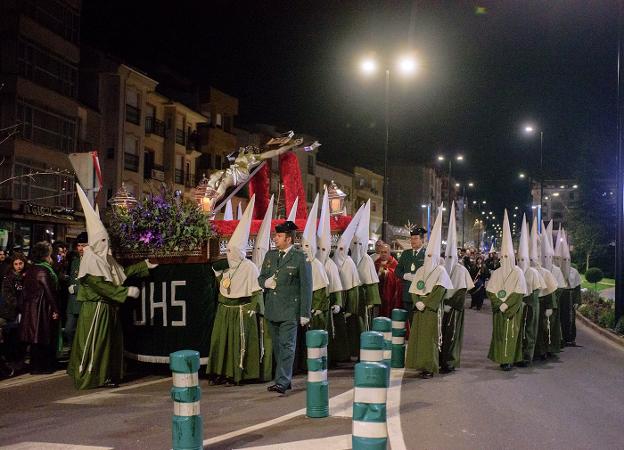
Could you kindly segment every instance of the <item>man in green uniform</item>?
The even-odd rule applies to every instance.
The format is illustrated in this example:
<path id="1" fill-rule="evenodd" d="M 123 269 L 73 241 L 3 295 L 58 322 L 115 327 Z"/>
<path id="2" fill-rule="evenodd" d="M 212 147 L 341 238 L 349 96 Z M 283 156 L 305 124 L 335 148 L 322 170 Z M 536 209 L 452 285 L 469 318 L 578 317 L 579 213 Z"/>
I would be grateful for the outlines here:
<path id="1" fill-rule="evenodd" d="M 450 373 L 460 366 L 460 360 L 463 338 L 464 316 L 464 308 L 467 291 L 473 288 L 474 284 L 468 270 L 460 264 L 457 249 L 457 234 L 456 227 L 455 206 L 453 202 L 451 207 L 444 265 L 451 280 L 452 288 L 447 289 L 444 299 L 444 312 L 442 324 L 442 346 L 440 354 L 441 373 Z"/>
<path id="2" fill-rule="evenodd" d="M 513 364 L 522 360 L 521 351 L 521 332 L 523 317 L 523 299 L 527 294 L 526 284 L 523 271 L 515 263 L 514 251 L 507 212 L 505 209 L 503 225 L 503 238 L 501 246 L 501 266 L 493 272 L 486 289 L 487 294 L 492 304 L 493 316 L 493 329 L 488 358 L 500 365 L 501 369 L 508 371 L 512 369 Z"/>
<path id="3" fill-rule="evenodd" d="M 264 315 L 264 305 L 261 288 L 258 284 L 259 271 L 255 264 L 246 258 L 252 216 L 256 197 L 252 197 L 227 245 L 227 270 L 218 275 L 220 279 L 217 311 L 211 336 L 209 359 L 207 370 L 213 384 L 227 382 L 238 384 L 244 381 L 261 378 L 261 339 L 257 315 Z"/>
<path id="4" fill-rule="evenodd" d="M 72 378 L 77 389 L 87 389 L 101 386 L 116 387 L 123 377 L 123 332 L 120 318 L 119 305 L 129 298 L 139 298 L 140 290 L 136 287 L 122 286 L 127 277 L 137 276 L 144 277 L 150 275 L 148 270 L 157 266 L 146 260 L 124 270 L 115 260 L 109 252 L 109 236 L 97 213 L 93 209 L 81 187 L 76 185 L 78 194 L 85 216 L 89 241 L 89 246 L 85 248 L 80 264 L 78 278 L 80 285 L 77 298 L 81 305 L 77 326 L 67 371 Z"/>
<path id="5" fill-rule="evenodd" d="M 539 296 L 540 290 L 546 287 L 545 282 L 537 269 L 530 266 L 529 233 L 525 216 L 523 214 L 523 220 L 521 228 L 521 233 L 518 250 L 518 265 L 524 272 L 528 295 L 523 298 L 524 308 L 524 316 L 521 333 L 522 341 L 520 346 L 522 352 L 521 361 L 515 364 L 522 367 L 530 365 L 533 359 L 539 324 L 539 315 L 540 311 L 539 300 Z"/>
<path id="6" fill-rule="evenodd" d="M 427 248 L 424 263 L 416 272 L 409 289 L 415 309 L 413 314 L 412 325 L 408 342 L 405 364 L 406 368 L 420 370 L 420 377 L 426 379 L 439 372 L 439 353 L 441 349 L 441 329 L 443 310 L 442 302 L 447 289 L 452 289 L 452 284 L 440 257 L 441 247 L 442 205 L 440 206 Z"/>
<path id="7" fill-rule="evenodd" d="M 406 250 L 402 252 L 399 258 L 397 266 L 395 270 L 395 275 L 402 280 L 402 287 L 403 307 L 408 311 L 411 322 L 411 315 L 413 308 L 413 304 L 409 290 L 416 271 L 423 265 L 425 257 L 426 249 L 424 246 L 426 229 L 415 227 L 410 230 L 410 238 L 411 250 Z"/>
<path id="8" fill-rule="evenodd" d="M 288 221 L 276 226 L 275 242 L 276 250 L 271 250 L 266 254 L 258 280 L 259 284 L 268 290 L 265 301 L 266 313 L 273 346 L 273 353 L 276 363 L 276 370 L 274 384 L 268 387 L 269 391 L 283 394 L 290 388 L 292 375 L 298 325 L 304 326 L 308 324 L 310 320 L 312 295 L 312 273 L 311 266 L 302 252 L 293 247 L 297 227 L 293 222 Z"/>
<path id="9" fill-rule="evenodd" d="M 357 268 L 360 281 L 360 303 L 359 316 L 363 320 L 366 331 L 372 329 L 373 308 L 381 306 L 381 299 L 379 293 L 379 280 L 373 260 L 367 253 L 369 240 L 370 216 L 370 199 L 360 208 L 361 212 L 356 231 L 351 246 L 351 256 Z"/>

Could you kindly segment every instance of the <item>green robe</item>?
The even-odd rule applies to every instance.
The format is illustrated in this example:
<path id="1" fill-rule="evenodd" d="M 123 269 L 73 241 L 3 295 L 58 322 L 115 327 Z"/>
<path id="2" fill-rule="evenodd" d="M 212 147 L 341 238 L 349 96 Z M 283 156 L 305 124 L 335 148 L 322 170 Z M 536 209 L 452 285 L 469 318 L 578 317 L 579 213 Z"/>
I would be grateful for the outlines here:
<path id="1" fill-rule="evenodd" d="M 328 351 L 328 363 L 333 366 L 337 362 L 346 362 L 350 360 L 350 350 L 346 322 L 344 315 L 344 310 L 334 315 L 330 312 L 328 332 L 329 336 Z M 329 300 L 330 306 L 337 305 L 343 308 L 342 291 L 338 291 L 330 294 Z"/>
<path id="2" fill-rule="evenodd" d="M 539 326 L 540 310 L 539 291 L 537 288 L 529 295 L 523 298 L 524 308 L 524 314 L 522 330 L 522 360 L 529 362 L 533 360 Z"/>
<path id="3" fill-rule="evenodd" d="M 405 368 L 414 369 L 435 373 L 439 373 L 439 364 L 440 340 L 442 312 L 442 303 L 446 290 L 443 286 L 435 286 L 431 292 L 425 296 L 411 294 L 414 307 L 412 322 L 407 348 L 405 363 Z M 425 309 L 421 312 L 415 306 L 418 301 L 422 301 L 425 305 Z"/>
<path id="4" fill-rule="evenodd" d="M 450 311 L 444 313 L 442 325 L 442 349 L 440 355 L 440 364 L 443 366 L 456 368 L 460 367 L 460 357 L 463 339 L 464 317 L 464 308 L 466 293 L 467 289 L 458 289 L 452 297 L 444 300 L 444 304 L 451 307 Z"/>
<path id="5" fill-rule="evenodd" d="M 359 357 L 360 335 L 365 329 L 363 309 L 364 304 L 361 300 L 360 295 L 360 286 L 355 286 L 343 292 L 343 299 L 345 302 L 345 318 L 347 330 L 350 353 L 351 357 Z"/>
<path id="6" fill-rule="evenodd" d="M 560 315 L 559 300 L 563 289 L 558 289 L 553 293 L 552 302 L 552 306 L 553 312 L 550 318 L 546 318 L 544 312 L 544 342 L 546 350 L 549 353 L 556 354 L 561 352 L 562 335 Z M 550 333 L 547 332 L 549 328 Z"/>
<path id="7" fill-rule="evenodd" d="M 512 364 L 522 360 L 522 342 L 521 335 L 523 319 L 523 309 L 522 294 L 516 293 L 510 294 L 506 301 L 508 308 L 504 313 L 500 311 L 500 307 L 503 302 L 494 293 L 486 292 L 491 303 L 493 311 L 493 329 L 488 358 L 493 361 L 500 364 Z"/>
<path id="8" fill-rule="evenodd" d="M 366 328 L 361 331 L 367 331 L 372 330 L 373 311 L 373 307 L 381 305 L 381 298 L 379 292 L 379 283 L 372 283 L 370 284 L 364 284 L 360 286 L 360 291 L 359 314 Z"/>
<path id="9" fill-rule="evenodd" d="M 561 289 L 561 295 L 559 299 L 559 307 L 561 324 L 562 338 L 562 345 L 568 342 L 574 342 L 576 338 L 575 313 L 575 305 L 580 305 L 581 301 L 580 290 L 580 286 L 573 288 Z"/>
<path id="10" fill-rule="evenodd" d="M 549 338 L 550 332 L 550 326 L 551 322 L 546 318 L 545 313 L 546 309 L 553 309 L 553 305 L 556 297 L 556 291 L 552 293 L 539 298 L 539 308 L 538 329 L 535 348 L 534 351 L 534 359 L 540 357 L 545 356 L 549 349 L 551 338 Z"/>
<path id="11" fill-rule="evenodd" d="M 326 287 L 313 291 L 312 300 L 312 309 L 313 311 L 310 324 L 309 329 L 314 330 L 328 330 L 329 309 L 329 298 Z M 315 311 L 321 311 L 320 315 Z"/>
<path id="12" fill-rule="evenodd" d="M 221 376 L 239 383 L 245 380 L 255 380 L 261 378 L 261 357 L 262 353 L 261 342 L 262 338 L 257 315 L 264 313 L 264 304 L 261 291 L 257 291 L 250 296 L 235 299 L 227 298 L 220 293 L 218 299 L 218 305 L 211 337 L 211 342 L 207 372 L 211 376 Z M 263 357 L 270 360 L 270 352 L 267 356 L 265 348 Z"/>
<path id="13" fill-rule="evenodd" d="M 80 279 L 80 288 L 77 299 L 81 306 L 67 372 L 73 379 L 76 389 L 87 389 L 102 386 L 106 381 L 119 382 L 123 377 L 123 333 L 119 307 L 127 299 L 128 287 L 122 286 L 117 286 L 101 277 L 86 275 Z M 144 261 L 126 268 L 125 273 L 128 278 L 134 276 L 145 277 L 150 274 Z"/>

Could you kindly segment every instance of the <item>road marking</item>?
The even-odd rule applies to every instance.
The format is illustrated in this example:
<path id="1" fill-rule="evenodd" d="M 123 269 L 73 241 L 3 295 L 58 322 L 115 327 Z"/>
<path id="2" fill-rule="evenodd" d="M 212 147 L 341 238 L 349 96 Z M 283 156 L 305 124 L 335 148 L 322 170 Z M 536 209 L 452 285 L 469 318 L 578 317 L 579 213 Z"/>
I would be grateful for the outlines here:
<path id="1" fill-rule="evenodd" d="M 388 437 L 391 450 L 406 450 L 406 447 L 403 436 L 400 415 L 401 393 L 402 381 L 405 371 L 404 369 L 393 369 L 391 372 L 390 387 L 388 390 L 387 403 L 387 421 Z"/>
<path id="2" fill-rule="evenodd" d="M 5 380 L 0 383 L 0 390 L 16 387 L 24 386 L 29 384 L 60 378 L 66 375 L 66 371 L 63 370 L 54 372 L 53 374 L 41 375 L 36 375 L 26 374 L 20 375 L 16 377 Z"/>
<path id="3" fill-rule="evenodd" d="M 1 447 L 2 449 L 7 450 L 113 450 L 113 447 L 106 447 L 78 445 L 64 444 L 57 443 L 39 442 L 22 442 L 19 443 Z"/>
<path id="4" fill-rule="evenodd" d="M 343 435 L 314 439 L 296 441 L 279 444 L 272 444 L 264 446 L 246 447 L 233 450 L 291 450 L 295 448 L 298 450 L 318 450 L 319 448 L 330 449 L 351 449 L 351 434 Z"/>
<path id="5" fill-rule="evenodd" d="M 162 383 L 166 381 L 172 381 L 171 377 L 165 378 L 127 385 L 117 388 L 99 391 L 92 393 L 74 397 L 72 397 L 56 401 L 53 403 L 66 404 L 93 404 L 95 401 L 114 398 L 118 393 L 155 384 Z"/>

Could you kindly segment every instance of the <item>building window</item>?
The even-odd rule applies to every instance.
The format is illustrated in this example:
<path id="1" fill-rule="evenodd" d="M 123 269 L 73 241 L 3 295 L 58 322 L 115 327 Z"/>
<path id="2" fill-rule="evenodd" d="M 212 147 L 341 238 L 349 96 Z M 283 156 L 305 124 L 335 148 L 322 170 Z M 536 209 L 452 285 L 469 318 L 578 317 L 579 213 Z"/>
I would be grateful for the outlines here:
<path id="1" fill-rule="evenodd" d="M 139 125 L 141 116 L 140 101 L 140 94 L 136 89 L 132 88 L 128 88 L 126 95 L 126 121 Z"/>
<path id="2" fill-rule="evenodd" d="M 134 172 L 138 172 L 139 164 L 138 150 L 139 144 L 138 139 L 134 136 L 129 134 L 125 136 L 124 149 L 124 169 L 129 170 Z"/>
<path id="3" fill-rule="evenodd" d="M 67 40 L 76 43 L 79 41 L 79 33 L 80 17 L 77 11 L 56 0 L 34 1 L 36 0 L 21 0 L 20 2 L 24 12 L 36 21 Z"/>
<path id="4" fill-rule="evenodd" d="M 150 148 L 145 148 L 144 155 L 144 179 L 148 179 L 152 178 L 152 169 L 154 168 L 155 154 L 154 150 L 148 149 Z"/>
<path id="5" fill-rule="evenodd" d="M 184 160 L 184 156 L 179 155 L 175 155 L 175 165 L 174 182 L 177 184 L 183 184 L 184 182 L 184 174 L 183 170 Z"/>
<path id="6" fill-rule="evenodd" d="M 21 137 L 37 144 L 45 146 L 67 153 L 75 152 L 75 141 L 77 120 L 69 118 L 50 109 L 41 108 L 20 99 L 17 103 L 17 119 L 22 125 Z"/>
<path id="7" fill-rule="evenodd" d="M 31 42 L 24 39 L 20 38 L 18 46 L 18 67 L 20 75 L 38 84 L 70 97 L 76 97 L 76 91 L 78 72 L 76 66 L 49 51 L 42 48 Z"/>
<path id="8" fill-rule="evenodd" d="M 185 145 L 185 133 L 184 129 L 185 127 L 185 123 L 184 116 L 180 114 L 176 114 L 176 133 L 175 137 L 176 143 L 180 144 L 181 145 Z"/>
<path id="9" fill-rule="evenodd" d="M 191 162 L 187 160 L 185 162 L 185 185 L 188 189 L 189 188 L 195 187 L 194 178 L 195 178 L 195 174 L 191 172 Z"/>
<path id="10" fill-rule="evenodd" d="M 69 175 L 62 174 L 56 175 L 35 176 L 31 177 L 21 175 L 48 169 L 43 165 L 30 161 L 17 159 L 15 163 L 15 178 L 13 182 L 13 196 L 15 200 L 21 200 L 27 202 L 32 202 L 38 205 L 61 207 L 73 209 L 74 205 L 74 177 Z"/>
<path id="11" fill-rule="evenodd" d="M 216 126 L 218 127 L 222 127 L 222 115 L 219 113 L 217 113 L 216 116 Z"/>

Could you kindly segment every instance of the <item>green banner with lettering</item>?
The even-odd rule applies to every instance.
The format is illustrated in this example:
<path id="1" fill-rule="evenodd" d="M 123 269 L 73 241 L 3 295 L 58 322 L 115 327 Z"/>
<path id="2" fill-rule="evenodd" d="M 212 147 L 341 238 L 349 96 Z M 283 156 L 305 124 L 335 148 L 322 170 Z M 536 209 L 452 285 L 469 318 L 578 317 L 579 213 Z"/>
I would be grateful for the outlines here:
<path id="1" fill-rule="evenodd" d="M 159 363 L 167 363 L 169 354 L 176 351 L 186 349 L 199 351 L 204 365 L 209 353 L 211 333 L 217 306 L 217 287 L 215 275 L 210 264 L 162 264 L 152 270 L 150 279 L 130 280 L 125 284 L 141 287 L 141 296 L 137 299 L 129 299 L 125 302 L 123 310 L 124 324 L 124 344 L 127 357 L 141 361 Z"/>

